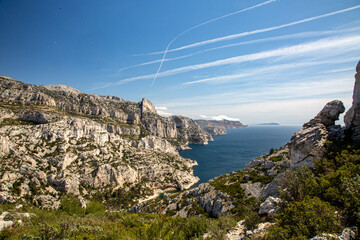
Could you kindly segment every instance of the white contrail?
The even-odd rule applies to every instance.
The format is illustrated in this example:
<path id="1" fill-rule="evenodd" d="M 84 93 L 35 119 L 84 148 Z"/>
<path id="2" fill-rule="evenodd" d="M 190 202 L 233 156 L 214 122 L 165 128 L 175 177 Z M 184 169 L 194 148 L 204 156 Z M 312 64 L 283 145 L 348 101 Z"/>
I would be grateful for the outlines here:
<path id="1" fill-rule="evenodd" d="M 234 15 L 253 9 L 257 8 L 262 6 L 276 1 L 277 0 L 268 0 L 268 1 L 252 6 L 248 8 L 247 8 L 234 12 L 215 18 L 212 19 L 189 28 L 178 35 L 170 41 L 165 50 L 161 61 L 158 69 L 152 82 L 151 86 L 153 86 L 158 74 L 160 71 L 162 66 L 168 50 L 171 44 L 177 39 L 186 33 L 199 27 L 218 20 Z"/>
<path id="2" fill-rule="evenodd" d="M 356 6 L 337 11 L 305 19 L 285 24 L 277 26 L 261 29 L 230 35 L 218 38 L 203 41 L 187 45 L 174 49 L 169 50 L 168 52 L 178 51 L 181 50 L 200 46 L 212 43 L 223 41 L 230 40 L 242 37 L 260 33 L 267 32 L 287 27 L 303 23 L 308 22 L 319 19 L 338 14 L 346 12 L 360 8 L 360 5 L 356 5 Z"/>
<path id="3" fill-rule="evenodd" d="M 245 62 L 249 62 L 257 60 L 268 59 L 273 57 L 288 56 L 295 56 L 306 53 L 313 53 L 313 55 L 315 51 L 325 50 L 327 49 L 334 53 L 343 53 L 351 51 L 360 49 L 359 43 L 360 41 L 360 36 L 354 35 L 356 36 L 348 36 L 340 38 L 327 38 L 307 43 L 295 45 L 288 47 L 284 47 L 272 50 L 265 51 L 232 57 L 214 61 L 181 67 L 163 72 L 160 75 L 161 77 L 173 75 L 191 71 L 214 67 L 222 66 L 232 64 L 236 64 Z M 156 74 L 147 74 L 149 75 L 144 75 L 121 80 L 115 83 L 115 85 L 120 85 L 129 82 L 145 79 L 149 79 L 153 78 Z"/>
<path id="4" fill-rule="evenodd" d="M 209 48 L 192 53 L 173 58 L 168 58 L 164 59 L 164 62 L 177 60 L 189 57 L 207 52 L 225 48 L 257 43 L 281 40 L 304 38 L 320 36 L 336 34 L 343 33 L 352 32 L 360 30 L 360 27 L 353 27 L 355 28 L 341 29 L 337 30 L 321 31 L 314 31 L 298 33 L 279 36 L 263 38 L 252 40 L 246 41 L 230 44 L 224 45 L 222 46 Z M 149 65 L 161 62 L 162 59 L 158 58 L 160 59 L 155 60 L 132 65 L 118 69 L 118 73 L 125 70 L 142 66 Z M 157 52 L 162 54 L 165 52 Z M 171 50 L 167 51 L 170 52 Z"/>

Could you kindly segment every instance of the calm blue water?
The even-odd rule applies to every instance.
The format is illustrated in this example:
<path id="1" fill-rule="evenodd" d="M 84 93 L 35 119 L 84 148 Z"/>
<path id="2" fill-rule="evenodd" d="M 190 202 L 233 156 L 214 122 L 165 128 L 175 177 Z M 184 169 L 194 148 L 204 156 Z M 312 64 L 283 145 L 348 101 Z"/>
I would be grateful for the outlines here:
<path id="1" fill-rule="evenodd" d="M 214 141 L 209 143 L 208 145 L 190 145 L 191 150 L 180 151 L 181 156 L 195 160 L 198 162 L 199 166 L 194 167 L 194 174 L 200 178 L 200 183 L 205 182 L 216 176 L 244 168 L 245 164 L 258 156 L 268 153 L 271 148 L 278 148 L 289 142 L 292 135 L 302 127 L 300 126 L 281 125 L 279 126 L 250 126 L 246 128 L 238 129 L 228 129 L 226 135 L 214 136 Z"/>

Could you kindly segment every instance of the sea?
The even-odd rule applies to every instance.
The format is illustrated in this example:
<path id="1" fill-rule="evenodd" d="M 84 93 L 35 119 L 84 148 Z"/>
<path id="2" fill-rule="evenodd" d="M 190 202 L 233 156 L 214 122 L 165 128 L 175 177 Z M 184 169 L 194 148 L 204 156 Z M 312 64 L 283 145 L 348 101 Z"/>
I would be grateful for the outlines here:
<path id="1" fill-rule="evenodd" d="M 199 177 L 200 180 L 194 187 L 201 183 L 205 182 L 217 176 L 237 170 L 243 169 L 247 163 L 256 157 L 263 155 L 269 152 L 271 148 L 277 149 L 290 141 L 291 136 L 303 126 L 300 125 L 251 125 L 245 128 L 235 129 L 227 129 L 227 135 L 222 135 L 214 136 L 214 141 L 209 143 L 208 145 L 188 145 L 192 149 L 179 151 L 181 156 L 195 160 L 198 162 L 198 166 L 194 167 L 194 175 Z"/>

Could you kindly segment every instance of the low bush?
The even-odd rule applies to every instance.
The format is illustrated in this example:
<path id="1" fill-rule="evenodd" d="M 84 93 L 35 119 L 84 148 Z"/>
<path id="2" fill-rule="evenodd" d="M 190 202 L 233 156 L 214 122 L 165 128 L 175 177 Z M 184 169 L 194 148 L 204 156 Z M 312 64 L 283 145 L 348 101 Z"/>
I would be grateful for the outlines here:
<path id="1" fill-rule="evenodd" d="M 60 210 L 70 215 L 77 215 L 81 216 L 85 214 L 85 209 L 83 209 L 80 201 L 76 196 L 72 194 L 67 194 L 69 195 L 64 196 L 60 204 Z"/>
<path id="2" fill-rule="evenodd" d="M 286 210 L 278 216 L 276 225 L 270 229 L 265 238 L 266 239 L 288 239 L 292 237 L 308 239 L 322 233 L 337 233 L 340 229 L 340 219 L 336 212 L 336 208 L 332 206 L 328 203 L 320 200 L 320 199 L 316 197 L 314 198 L 305 198 L 303 201 L 290 204 Z"/>

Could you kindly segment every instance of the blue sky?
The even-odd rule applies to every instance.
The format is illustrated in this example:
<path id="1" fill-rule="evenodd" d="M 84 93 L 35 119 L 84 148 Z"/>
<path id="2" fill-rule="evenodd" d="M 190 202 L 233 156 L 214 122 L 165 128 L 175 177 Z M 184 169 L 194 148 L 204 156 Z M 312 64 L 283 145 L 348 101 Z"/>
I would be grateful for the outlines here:
<path id="1" fill-rule="evenodd" d="M 360 57 L 360 2 L 355 0 L 226 0 L 184 0 L 180 1 L 168 0 L 144 1 L 135 0 L 107 1 L 80 0 L 74 1 L 36 0 L 0 0 L 0 75 L 9 76 L 24 82 L 34 84 L 65 84 L 88 93 L 119 96 L 126 100 L 139 101 L 144 97 L 152 101 L 161 115 L 178 114 L 194 118 L 219 119 L 223 118 L 237 119 L 246 124 L 269 122 L 278 122 L 282 124 L 301 124 L 312 118 L 329 101 L 336 99 L 342 100 L 348 109 L 351 104 L 355 67 Z"/>

